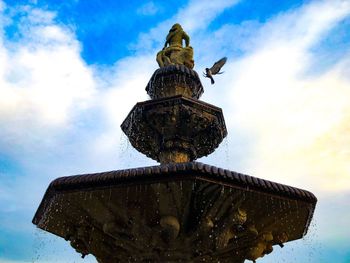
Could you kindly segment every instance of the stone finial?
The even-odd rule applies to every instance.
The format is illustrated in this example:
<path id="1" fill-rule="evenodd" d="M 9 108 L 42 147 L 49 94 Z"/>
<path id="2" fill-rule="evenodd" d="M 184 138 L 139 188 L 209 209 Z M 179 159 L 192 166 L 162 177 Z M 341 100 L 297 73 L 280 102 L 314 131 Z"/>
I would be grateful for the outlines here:
<path id="1" fill-rule="evenodd" d="M 193 49 L 190 45 L 190 37 L 185 33 L 180 24 L 176 23 L 172 27 L 169 31 L 163 49 L 157 53 L 156 59 L 159 66 L 160 67 L 177 64 L 181 65 L 185 65 L 187 67 L 191 69 L 194 67 L 193 53 Z M 185 42 L 185 47 L 182 45 L 183 39 Z"/>

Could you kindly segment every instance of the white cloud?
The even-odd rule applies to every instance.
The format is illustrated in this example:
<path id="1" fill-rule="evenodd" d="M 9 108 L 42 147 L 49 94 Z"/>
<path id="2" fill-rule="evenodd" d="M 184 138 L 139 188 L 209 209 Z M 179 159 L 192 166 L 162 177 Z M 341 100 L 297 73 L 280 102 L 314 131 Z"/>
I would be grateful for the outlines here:
<path id="1" fill-rule="evenodd" d="M 20 38 L 12 42 L 1 35 L 0 59 L 0 121 L 7 124 L 5 129 L 0 132 L 2 138 L 0 145 L 9 149 L 17 145 L 17 152 L 21 148 L 27 150 L 33 148 L 29 153 L 52 149 L 58 145 L 63 138 L 53 138 L 53 134 L 72 132 L 78 127 L 74 122 L 80 120 L 76 117 L 86 108 L 93 107 L 96 112 L 101 111 L 100 129 L 101 133 L 95 136 L 88 146 L 83 146 L 87 152 L 84 158 L 93 159 L 95 163 L 111 161 L 108 167 L 112 166 L 121 136 L 120 124 L 137 101 L 147 100 L 147 96 L 144 89 L 151 75 L 157 66 L 153 51 L 141 56 L 126 58 L 119 61 L 113 67 L 105 68 L 91 67 L 87 66 L 80 56 L 80 44 L 76 39 L 74 33 L 62 25 L 55 24 L 55 13 L 33 8 L 29 6 L 17 6 L 15 10 L 11 10 L 11 14 L 21 13 L 21 19 L 17 21 L 11 21 L 11 17 L 2 17 L 3 20 L 7 19 L 8 23 L 17 23 Z M 192 1 L 186 7 L 180 9 L 173 19 L 185 24 L 192 30 L 197 30 L 204 27 L 226 8 L 232 5 L 238 1 L 224 1 L 208 2 Z M 161 29 L 174 22 L 169 20 L 151 30 L 150 39 L 157 40 L 154 36 L 159 34 L 161 39 L 165 37 Z M 84 138 L 92 138 L 86 131 L 75 145 L 81 149 Z M 193 18 L 200 13 L 202 18 L 201 22 Z"/>
<path id="2" fill-rule="evenodd" d="M 324 0 L 319 1 L 315 1 L 296 9 L 281 14 L 273 18 L 265 24 L 258 37 L 261 47 L 264 47 L 265 43 L 271 49 L 271 44 L 275 43 L 277 46 L 284 45 L 293 46 L 297 48 L 306 48 L 315 43 L 326 33 L 344 18 L 348 15 L 350 2 L 346 0 L 336 0 L 332 1 Z"/>
<path id="3" fill-rule="evenodd" d="M 311 77 L 304 74 L 313 58 L 310 48 L 317 43 L 340 21 L 350 14 L 350 1 L 323 1 L 313 3 L 279 16 L 271 20 L 259 30 L 255 42 L 255 47 L 244 57 L 228 65 L 225 70 L 234 74 L 223 76 L 222 83 L 226 83 L 225 88 L 230 100 L 225 102 L 226 120 L 231 129 L 237 129 L 242 133 L 246 133 L 252 143 L 252 155 L 246 158 L 246 170 L 254 175 L 306 188 L 328 190 L 332 191 L 349 189 L 350 179 L 348 175 L 350 171 L 350 153 L 347 148 L 350 144 L 350 140 L 346 135 L 350 113 L 350 85 L 349 78 L 343 74 L 350 60 L 345 58 L 327 72 L 321 75 Z"/>
<path id="4" fill-rule="evenodd" d="M 144 164 L 151 163 L 148 159 L 140 154 L 138 158 L 136 151 L 132 150 L 129 143 L 125 142 L 123 148 L 122 145 L 123 136 L 120 126 L 123 121 L 136 103 L 142 101 L 148 100 L 149 98 L 145 90 L 145 88 L 153 72 L 157 67 L 153 54 L 152 55 L 133 57 L 128 57 L 121 60 L 112 68 L 107 71 L 101 81 L 109 80 L 104 83 L 100 83 L 104 91 L 100 93 L 100 104 L 106 123 L 105 129 L 101 133 L 91 145 L 92 149 L 91 152 L 98 160 L 101 156 L 110 157 L 112 165 L 118 161 L 119 165 L 130 167 L 130 160 L 126 158 L 128 151 L 134 152 L 134 156 L 135 166 L 138 162 L 137 159 L 140 158 Z M 117 159 L 117 152 L 119 155 Z"/>
<path id="5" fill-rule="evenodd" d="M 9 15 L 0 14 L 0 25 L 5 26 L 15 22 L 19 32 L 19 37 L 14 40 L 8 39 L 4 32 L 4 28 L 0 28 L 0 154 L 4 154 L 17 166 L 14 172 L 7 170 L 5 165 L 0 167 L 1 178 L 0 183 L 1 193 L 0 210 L 27 211 L 32 209 L 33 201 L 39 202 L 41 196 L 47 184 L 50 180 L 66 171 L 74 170 L 82 163 L 84 158 L 77 158 L 79 151 L 83 151 L 87 157 L 89 152 L 84 139 L 89 138 L 86 132 L 82 132 L 77 136 L 81 122 L 81 114 L 96 105 L 95 100 L 97 93 L 96 81 L 93 76 L 93 70 L 89 68 L 80 56 L 80 44 L 76 39 L 73 33 L 65 27 L 56 23 L 54 13 L 38 9 L 34 9 L 28 6 L 10 10 L 7 14 L 14 15 L 18 12 L 22 13 L 20 21 L 12 21 Z M 6 6 L 0 1 L 0 10 L 4 11 Z M 75 141 L 74 137 L 80 139 Z"/>
<path id="6" fill-rule="evenodd" d="M 170 21 L 176 21 L 180 23 L 188 32 L 192 32 L 198 30 L 204 29 L 220 14 L 226 9 L 233 6 L 241 0 L 221 0 L 217 1 L 203 0 L 191 0 L 187 6 L 179 10 L 179 11 Z"/>
<path id="7" fill-rule="evenodd" d="M 152 16 L 158 13 L 159 11 L 159 6 L 158 6 L 153 2 L 152 1 L 144 4 L 136 10 L 137 14 L 147 16 Z"/>
<path id="8" fill-rule="evenodd" d="M 180 23 L 187 33 L 191 34 L 199 30 L 203 30 L 220 14 L 226 9 L 233 6 L 241 0 L 219 0 L 215 1 L 205 0 L 192 0 L 185 6 L 179 9 L 175 15 L 167 20 L 163 21 L 156 26 L 145 33 L 140 33 L 137 43 L 130 45 L 130 47 L 140 52 L 155 53 L 155 49 L 161 49 L 166 35 L 173 24 Z"/>
<path id="9" fill-rule="evenodd" d="M 53 20 L 54 14 L 42 10 L 26 8 L 26 14 L 20 23 L 20 27 L 22 38 L 17 42 L 7 41 L 1 34 L 0 61 L 0 120 L 9 122 L 18 128 L 18 126 L 23 128 L 34 125 L 48 125 L 61 126 L 67 123 L 71 117 L 72 105 L 75 111 L 85 108 L 93 97 L 95 90 L 94 82 L 91 71 L 80 57 L 80 46 L 71 32 L 64 28 L 55 24 Z"/>

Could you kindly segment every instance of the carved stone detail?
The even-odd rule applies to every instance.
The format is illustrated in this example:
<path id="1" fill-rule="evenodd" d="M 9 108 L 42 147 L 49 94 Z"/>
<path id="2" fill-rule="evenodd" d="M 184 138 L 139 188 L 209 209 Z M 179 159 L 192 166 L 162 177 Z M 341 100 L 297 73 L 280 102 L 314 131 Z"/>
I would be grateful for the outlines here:
<path id="1" fill-rule="evenodd" d="M 288 228 L 284 227 L 289 219 L 287 215 L 291 210 L 300 209 L 300 215 L 308 215 L 308 207 L 300 204 L 296 205 L 295 200 L 288 200 L 244 189 L 238 189 L 212 182 L 197 180 L 181 180 L 147 184 L 138 184 L 107 188 L 103 187 L 92 190 L 86 195 L 87 190 L 79 190 L 64 192 L 55 196 L 55 201 L 46 212 L 47 216 L 42 218 L 38 223 L 39 227 L 66 238 L 74 249 L 83 256 L 93 254 L 100 263 L 129 262 L 200 262 L 204 261 L 213 262 L 242 263 L 246 259 L 254 261 L 258 258 L 270 253 L 273 245 L 281 245 L 288 240 L 288 234 L 297 238 L 303 228 L 297 220 Z M 276 205 L 275 213 L 272 218 L 268 209 L 269 205 Z M 64 210 L 60 209 L 64 204 Z"/>
<path id="2" fill-rule="evenodd" d="M 170 98 L 148 101 L 136 105 L 121 126 L 122 129 L 129 139 L 131 143 L 136 149 L 149 157 L 162 163 L 175 162 L 184 162 L 191 161 L 209 154 L 215 150 L 227 134 L 226 128 L 221 109 L 209 104 L 180 96 L 175 96 Z"/>
<path id="3" fill-rule="evenodd" d="M 155 71 L 147 85 L 146 90 L 149 96 L 153 99 L 155 99 L 180 95 L 187 97 L 198 99 L 203 94 L 204 90 L 198 75 L 196 71 L 190 69 L 183 65 L 171 65 L 169 66 L 160 68 Z"/>

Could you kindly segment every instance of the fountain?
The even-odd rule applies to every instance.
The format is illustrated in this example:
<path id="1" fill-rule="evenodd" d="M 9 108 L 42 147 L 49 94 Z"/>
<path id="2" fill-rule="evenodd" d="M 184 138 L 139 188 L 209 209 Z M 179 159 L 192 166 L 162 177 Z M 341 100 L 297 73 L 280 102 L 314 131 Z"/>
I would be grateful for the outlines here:
<path id="1" fill-rule="evenodd" d="M 72 247 L 83 256 L 93 254 L 99 263 L 128 262 L 228 262 L 241 263 L 247 260 L 253 261 L 272 252 L 274 244 L 282 247 L 285 242 L 302 238 L 306 233 L 314 212 L 317 199 L 313 194 L 307 191 L 200 163 L 194 161 L 213 152 L 227 134 L 222 109 L 199 100 L 203 92 L 203 87 L 197 73 L 192 69 L 194 65 L 192 48 L 189 44 L 190 40 L 179 24 L 175 24 L 169 32 L 164 48 L 156 55 L 160 68 L 155 71 L 146 88 L 151 100 L 137 103 L 120 126 L 136 150 L 161 163 L 157 166 L 146 167 L 58 178 L 50 184 L 32 222 L 43 230 L 50 232 L 69 241 Z M 185 39 L 185 47 L 181 44 Z"/>

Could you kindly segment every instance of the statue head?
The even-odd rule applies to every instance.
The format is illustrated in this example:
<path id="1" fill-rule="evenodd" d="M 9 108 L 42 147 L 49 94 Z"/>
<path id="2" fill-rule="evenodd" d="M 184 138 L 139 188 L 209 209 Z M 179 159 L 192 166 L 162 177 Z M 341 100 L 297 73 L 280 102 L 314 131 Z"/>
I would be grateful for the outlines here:
<path id="1" fill-rule="evenodd" d="M 169 31 L 169 32 L 173 32 L 178 30 L 182 30 L 182 28 L 180 24 L 177 23 L 173 25 Z"/>

